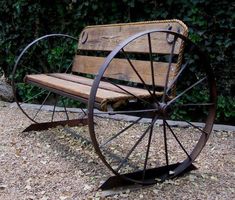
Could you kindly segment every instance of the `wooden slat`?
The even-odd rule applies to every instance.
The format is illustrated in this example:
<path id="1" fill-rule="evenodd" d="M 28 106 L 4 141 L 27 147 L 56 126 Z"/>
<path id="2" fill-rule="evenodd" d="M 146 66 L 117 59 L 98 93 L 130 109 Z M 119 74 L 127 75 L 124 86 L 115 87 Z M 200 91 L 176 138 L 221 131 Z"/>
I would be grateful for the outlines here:
<path id="1" fill-rule="evenodd" d="M 117 85 L 122 88 L 125 89 L 123 90 L 110 83 L 102 81 L 101 81 L 99 85 L 99 88 L 103 89 L 120 93 L 127 94 L 127 92 L 123 91 L 125 90 L 127 91 L 136 96 L 144 96 L 149 95 L 148 91 L 144 89 L 137 88 L 121 85 Z M 88 78 L 71 74 L 61 73 L 55 73 L 51 74 L 48 74 L 48 76 L 50 76 L 58 78 L 65 80 L 71 81 L 77 83 L 83 84 L 85 85 L 92 86 L 93 82 L 93 79 Z"/>
<path id="2" fill-rule="evenodd" d="M 81 32 L 79 40 L 78 49 L 83 50 L 91 50 L 110 51 L 114 49 L 119 43 L 130 36 L 142 31 L 150 30 L 155 29 L 164 29 L 168 30 L 169 27 L 172 26 L 172 30 L 177 32 L 179 28 L 181 34 L 187 35 L 187 28 L 182 22 L 178 20 L 173 20 L 167 21 L 156 21 L 145 23 L 147 22 L 119 24 L 99 26 L 88 26 Z M 152 45 L 152 49 L 153 53 L 161 53 L 166 54 L 170 53 L 171 47 L 172 45 L 167 42 L 165 33 L 151 33 Z M 146 37 L 142 37 L 131 44 L 125 47 L 125 51 L 130 52 L 139 52 L 148 53 L 149 51 L 147 35 Z M 177 40 L 174 54 L 178 54 L 181 44 L 181 40 Z"/>
<path id="3" fill-rule="evenodd" d="M 141 81 L 134 71 L 131 67 L 129 63 L 126 59 L 113 59 L 104 75 L 106 77 L 112 78 L 120 80 L 142 83 Z M 87 56 L 76 55 L 74 61 L 72 71 L 75 72 L 79 72 L 89 74 L 97 74 L 100 67 L 103 63 L 105 58 L 101 57 Z M 132 62 L 138 72 L 141 76 L 145 82 L 147 84 L 151 85 L 152 83 L 152 78 L 150 61 L 132 60 Z M 165 80 L 166 74 L 168 67 L 168 63 L 160 62 L 153 62 L 155 82 L 155 85 L 163 87 L 165 84 Z M 176 69 L 176 64 L 173 63 L 171 67 L 170 75 L 168 84 L 172 81 L 174 73 Z"/>
<path id="4" fill-rule="evenodd" d="M 91 87 L 87 85 L 82 84 L 64 80 L 59 78 L 54 77 L 43 74 L 40 74 L 36 75 L 28 75 L 25 77 L 25 81 L 31 83 L 31 84 L 35 83 L 39 85 L 54 89 L 58 91 L 59 92 L 60 91 L 80 97 L 88 99 L 90 94 Z M 103 89 L 98 89 L 96 97 L 96 101 L 98 102 L 102 102 L 103 100 L 110 99 L 115 99 L 127 98 L 131 96 L 126 94 L 110 91 Z"/>

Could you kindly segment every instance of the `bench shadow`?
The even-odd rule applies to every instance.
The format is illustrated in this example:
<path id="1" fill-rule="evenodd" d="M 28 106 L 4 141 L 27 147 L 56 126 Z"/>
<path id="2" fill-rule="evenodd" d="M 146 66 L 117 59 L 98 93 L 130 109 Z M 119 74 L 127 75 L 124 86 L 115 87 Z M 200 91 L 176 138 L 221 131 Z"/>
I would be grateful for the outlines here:
<path id="1" fill-rule="evenodd" d="M 58 156 L 73 166 L 73 170 L 81 170 L 89 179 L 94 180 L 96 179 L 95 184 L 99 184 L 108 178 L 112 174 L 100 160 L 94 150 L 91 141 L 88 140 L 88 138 L 82 137 L 78 132 L 71 128 L 67 127 L 59 127 L 47 130 L 38 132 L 37 131 L 23 132 L 21 134 L 22 137 L 35 137 L 43 143 L 49 144 L 51 152 L 49 153 L 54 153 L 54 156 Z"/>

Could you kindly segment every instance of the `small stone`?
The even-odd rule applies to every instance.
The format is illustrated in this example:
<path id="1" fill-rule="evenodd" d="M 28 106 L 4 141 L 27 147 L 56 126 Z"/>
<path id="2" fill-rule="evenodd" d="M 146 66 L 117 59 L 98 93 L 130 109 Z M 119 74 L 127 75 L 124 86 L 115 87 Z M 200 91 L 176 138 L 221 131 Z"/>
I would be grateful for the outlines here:
<path id="1" fill-rule="evenodd" d="M 189 175 L 189 179 L 191 182 L 195 181 L 196 177 L 197 176 L 191 175 Z"/>
<path id="2" fill-rule="evenodd" d="M 0 78 L 0 100 L 6 101 L 8 102 L 12 102 L 14 97 L 12 88 L 5 80 L 1 80 Z"/>
<path id="3" fill-rule="evenodd" d="M 32 187 L 30 185 L 26 185 L 25 188 L 25 189 L 30 190 L 31 190 Z"/>
<path id="4" fill-rule="evenodd" d="M 48 200 L 49 198 L 47 196 L 43 196 L 40 200 Z"/>
<path id="5" fill-rule="evenodd" d="M 124 193 L 121 193 L 120 196 L 125 198 L 128 197 L 128 194 Z"/>
<path id="6" fill-rule="evenodd" d="M 159 182 L 163 181 L 159 178 L 156 178 L 154 179 L 158 182 Z"/>
<path id="7" fill-rule="evenodd" d="M 24 156 L 22 157 L 24 161 L 25 160 L 28 158 Z"/>
<path id="8" fill-rule="evenodd" d="M 130 189 L 128 189 L 124 192 L 127 194 L 131 193 L 130 192 Z"/>
<path id="9" fill-rule="evenodd" d="M 7 188 L 7 185 L 0 185 L 0 190 L 3 190 Z"/>
<path id="10" fill-rule="evenodd" d="M 29 178 L 25 181 L 28 183 L 33 180 L 31 179 L 33 178 Z"/>
<path id="11" fill-rule="evenodd" d="M 176 172 L 173 171 L 169 171 L 169 175 L 172 175 Z"/>
<path id="12" fill-rule="evenodd" d="M 91 186 L 90 186 L 86 184 L 84 186 L 84 190 L 88 190 L 91 189 Z"/>
<path id="13" fill-rule="evenodd" d="M 47 164 L 47 161 L 40 161 L 40 163 L 45 164 L 43 165 Z"/>
<path id="14" fill-rule="evenodd" d="M 153 193 L 158 194 L 159 192 L 159 191 L 155 189 L 154 188 Z"/>
<path id="15" fill-rule="evenodd" d="M 28 196 L 27 195 L 26 200 L 34 200 L 36 197 L 32 195 Z"/>
<path id="16" fill-rule="evenodd" d="M 65 200 L 69 198 L 69 196 L 68 196 L 63 195 L 59 197 L 60 199 L 61 200 Z"/>
<path id="17" fill-rule="evenodd" d="M 218 178 L 214 176 L 209 177 L 212 179 L 210 180 L 218 181 Z"/>

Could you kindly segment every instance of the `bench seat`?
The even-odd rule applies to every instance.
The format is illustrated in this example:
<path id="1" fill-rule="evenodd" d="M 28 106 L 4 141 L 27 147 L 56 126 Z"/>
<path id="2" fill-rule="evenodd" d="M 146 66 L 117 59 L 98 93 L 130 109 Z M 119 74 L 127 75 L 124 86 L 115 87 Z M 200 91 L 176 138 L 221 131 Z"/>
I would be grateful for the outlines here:
<path id="1" fill-rule="evenodd" d="M 89 98 L 91 88 L 93 83 L 93 79 L 88 78 L 76 75 L 63 73 L 53 73 L 49 74 L 26 75 L 24 80 L 27 83 L 33 84 L 43 88 L 47 89 L 56 93 L 62 94 L 77 99 L 84 99 L 87 101 Z M 111 104 L 114 109 L 119 106 L 127 100 L 136 99 L 136 97 L 143 98 L 149 98 L 150 96 L 147 90 L 143 89 L 126 86 L 120 85 L 116 86 L 112 84 L 107 82 L 101 81 L 99 85 L 99 88 L 97 92 L 96 99 L 97 107 L 102 110 L 106 112 L 108 104 Z M 133 94 L 131 95 L 124 91 L 125 90 Z M 123 90 L 119 88 L 119 87 L 125 89 Z M 161 93 L 157 94 L 160 95 Z"/>

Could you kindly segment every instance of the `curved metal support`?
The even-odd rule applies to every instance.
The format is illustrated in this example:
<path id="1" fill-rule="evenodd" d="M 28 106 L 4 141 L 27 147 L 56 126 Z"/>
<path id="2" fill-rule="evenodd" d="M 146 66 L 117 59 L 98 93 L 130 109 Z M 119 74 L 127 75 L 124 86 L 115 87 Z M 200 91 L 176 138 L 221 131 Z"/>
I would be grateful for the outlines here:
<path id="1" fill-rule="evenodd" d="M 46 35 L 36 39 L 26 46 L 18 57 L 13 68 L 12 77 L 12 79 L 14 79 L 15 73 L 16 70 L 18 65 L 21 58 L 28 49 L 36 43 L 46 38 L 55 37 L 62 37 L 60 36 L 70 38 L 75 40 L 78 41 L 78 39 L 72 36 L 71 36 L 64 34 L 49 34 L 47 35 Z M 12 82 L 12 86 L 14 84 L 13 80 Z"/>
<path id="2" fill-rule="evenodd" d="M 38 38 L 27 45 L 22 51 L 16 60 L 13 70 L 12 75 L 12 85 L 13 93 L 15 97 L 15 100 L 18 106 L 25 115 L 31 120 L 35 123 L 38 123 L 33 119 L 28 116 L 28 115 L 20 105 L 20 104 L 17 98 L 16 97 L 16 88 L 15 81 L 16 71 L 22 58 L 29 49 L 37 43 L 41 41 L 49 38 L 53 38 L 60 37 L 69 38 L 78 42 L 78 39 L 72 36 L 65 34 L 47 34 L 49 35 L 45 35 L 39 38 Z"/>

